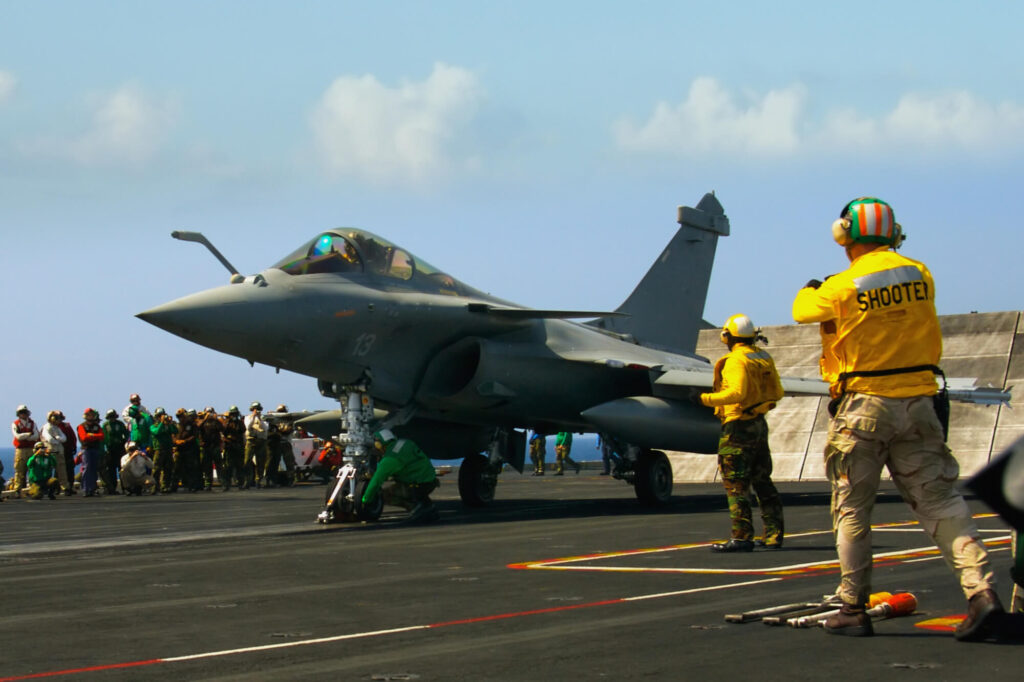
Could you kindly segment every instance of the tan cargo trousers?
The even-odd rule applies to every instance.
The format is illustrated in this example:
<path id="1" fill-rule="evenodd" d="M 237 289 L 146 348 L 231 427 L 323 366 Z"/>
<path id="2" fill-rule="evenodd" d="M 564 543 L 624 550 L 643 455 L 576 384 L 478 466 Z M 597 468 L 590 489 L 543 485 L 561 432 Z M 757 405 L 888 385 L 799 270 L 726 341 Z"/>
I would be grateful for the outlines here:
<path id="1" fill-rule="evenodd" d="M 959 465 L 944 442 L 942 428 L 934 410 L 932 397 L 890 398 L 852 392 L 846 395 L 830 425 L 825 455 L 825 467 L 832 486 L 832 520 L 842 577 L 838 593 L 845 603 L 859 605 L 866 603 L 871 590 L 872 557 L 871 516 L 883 466 L 887 467 L 898 490 L 956 575 L 967 598 L 982 590 L 994 588 L 995 581 L 986 550 L 966 504 L 955 487 L 959 474 Z"/>

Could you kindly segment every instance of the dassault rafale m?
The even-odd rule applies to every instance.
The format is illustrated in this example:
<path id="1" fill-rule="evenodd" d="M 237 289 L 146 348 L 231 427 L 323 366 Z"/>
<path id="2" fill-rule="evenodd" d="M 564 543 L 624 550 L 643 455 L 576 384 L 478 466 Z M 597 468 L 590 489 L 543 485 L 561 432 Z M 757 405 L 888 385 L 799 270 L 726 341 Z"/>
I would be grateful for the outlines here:
<path id="1" fill-rule="evenodd" d="M 338 481 L 339 511 L 349 519 L 375 519 L 381 508 L 361 509 L 362 490 L 373 470 L 373 431 L 388 427 L 399 437 L 411 438 L 433 459 L 461 459 L 458 490 L 465 505 L 482 507 L 493 499 L 498 476 L 506 463 L 522 473 L 528 429 L 547 435 L 562 431 L 599 433 L 617 452 L 614 476 L 632 484 L 640 501 L 654 505 L 668 500 L 672 490 L 672 468 L 663 450 L 715 453 L 720 426 L 712 412 L 692 399 L 713 384 L 710 362 L 694 353 L 699 329 L 710 326 L 701 319 L 718 238 L 729 234 L 729 222 L 718 199 L 710 192 L 694 207 L 678 207 L 678 230 L 630 296 L 613 312 L 529 309 L 478 291 L 386 239 L 357 228 L 326 229 L 261 273 L 243 277 L 200 233 L 174 232 L 173 237 L 205 244 L 231 273 L 230 284 L 184 297 L 139 314 L 140 319 L 196 343 L 249 361 L 314 377 L 322 394 L 340 400 L 341 410 L 299 421 L 319 435 L 334 435 L 345 448 L 346 481 Z M 787 394 L 827 394 L 821 381 L 784 379 Z M 334 516 L 326 509 L 320 520 Z"/>

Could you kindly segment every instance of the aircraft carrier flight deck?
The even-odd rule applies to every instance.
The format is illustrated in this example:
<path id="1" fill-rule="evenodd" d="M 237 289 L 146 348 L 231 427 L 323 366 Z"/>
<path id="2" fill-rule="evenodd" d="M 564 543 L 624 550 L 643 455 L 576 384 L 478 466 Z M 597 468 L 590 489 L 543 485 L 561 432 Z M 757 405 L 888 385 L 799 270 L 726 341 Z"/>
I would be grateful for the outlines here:
<path id="1" fill-rule="evenodd" d="M 967 607 L 954 578 L 893 488 L 883 489 L 874 512 L 875 591 L 913 592 L 919 604 L 914 615 L 875 622 L 875 638 L 830 637 L 820 629 L 726 623 L 725 614 L 820 598 L 836 588 L 836 555 L 831 536 L 826 482 L 781 483 L 788 531 L 783 550 L 724 555 L 709 553 L 708 544 L 729 535 L 725 495 L 718 484 L 677 484 L 670 504 L 654 511 L 639 504 L 628 487 L 586 468 L 581 475 L 533 477 L 505 472 L 494 504 L 483 510 L 464 509 L 451 475 L 434 494 L 442 519 L 428 526 L 405 525 L 400 510 L 387 507 L 380 523 L 317 525 L 325 486 L 310 484 L 272 490 L 184 493 L 167 496 L 3 503 L 4 541 L 0 549 L 0 643 L 0 679 L 373 680 L 680 679 L 820 679 L 833 674 L 845 680 L 1019 680 L 1022 666 L 1020 640 L 971 644 L 955 642 L 950 629 Z M 1009 602 L 1009 528 L 976 500 L 969 499 L 1001 580 L 1000 595 Z"/>

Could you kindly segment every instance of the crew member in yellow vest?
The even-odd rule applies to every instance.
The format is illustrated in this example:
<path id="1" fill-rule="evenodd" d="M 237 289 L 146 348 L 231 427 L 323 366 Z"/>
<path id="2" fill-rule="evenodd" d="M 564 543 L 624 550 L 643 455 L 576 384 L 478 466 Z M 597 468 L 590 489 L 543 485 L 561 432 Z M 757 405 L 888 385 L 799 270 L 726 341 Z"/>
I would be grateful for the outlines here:
<path id="1" fill-rule="evenodd" d="M 935 378 L 942 351 L 942 339 L 935 307 L 935 285 L 927 266 L 895 252 L 905 238 L 889 204 L 876 198 L 864 197 L 849 202 L 832 226 L 833 238 L 845 249 L 850 268 L 823 281 L 812 280 L 798 292 L 793 304 L 793 318 L 800 323 L 820 323 L 823 346 L 821 363 L 822 377 L 830 383 L 832 417 L 825 453 L 825 469 L 831 483 L 833 524 L 841 570 L 840 596 L 843 602 L 841 613 L 826 620 L 824 629 L 833 634 L 864 636 L 873 634 L 871 619 L 864 611 L 871 591 L 872 552 L 871 515 L 883 466 L 888 469 L 896 486 L 959 579 L 969 605 L 967 618 L 955 629 L 957 640 L 975 640 L 987 638 L 1002 611 L 987 552 L 962 496 L 954 488 L 960 469 L 945 442 L 944 428 L 938 413 L 946 406 L 936 402 L 937 386 Z"/>
<path id="2" fill-rule="evenodd" d="M 713 392 L 700 395 L 702 405 L 715 408 L 715 414 L 723 422 L 718 451 L 719 466 L 728 501 L 733 535 L 727 542 L 712 544 L 712 550 L 718 552 L 748 552 L 754 550 L 755 542 L 749 493 L 752 488 L 758 498 L 765 534 L 756 543 L 770 549 L 780 549 L 783 543 L 784 521 L 781 498 L 771 479 L 772 467 L 768 427 L 764 416 L 783 396 L 780 379 L 773 360 L 767 352 L 756 344 L 757 340 L 766 341 L 746 315 L 736 314 L 727 320 L 720 334 L 721 341 L 729 347 L 729 353 L 718 360 L 715 366 Z"/>

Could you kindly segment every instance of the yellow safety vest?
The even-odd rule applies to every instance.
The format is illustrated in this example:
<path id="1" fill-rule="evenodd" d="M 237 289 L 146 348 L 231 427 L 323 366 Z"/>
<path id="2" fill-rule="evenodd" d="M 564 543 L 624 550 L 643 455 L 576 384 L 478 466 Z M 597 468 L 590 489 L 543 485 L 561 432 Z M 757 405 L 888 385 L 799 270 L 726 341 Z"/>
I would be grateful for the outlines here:
<path id="1" fill-rule="evenodd" d="M 843 378 L 844 373 L 885 371 L 938 364 L 942 353 L 942 338 L 934 303 L 934 283 L 927 266 L 887 249 L 880 249 L 857 257 L 847 270 L 829 278 L 818 288 L 802 288 L 793 303 L 793 317 L 798 323 L 820 322 L 823 350 L 820 363 L 822 378 L 830 383 L 830 391 L 834 398 L 845 392 L 858 392 L 897 398 L 936 394 L 937 386 L 933 372 L 929 370 L 879 376 L 854 376 Z"/>
<path id="2" fill-rule="evenodd" d="M 735 343 L 730 352 L 717 361 L 714 370 L 714 392 L 702 394 L 701 400 L 704 405 L 715 408 L 715 414 L 723 423 L 738 420 L 749 420 L 761 416 L 776 406 L 776 402 L 784 396 L 781 382 L 773 360 L 766 351 L 754 345 Z"/>

